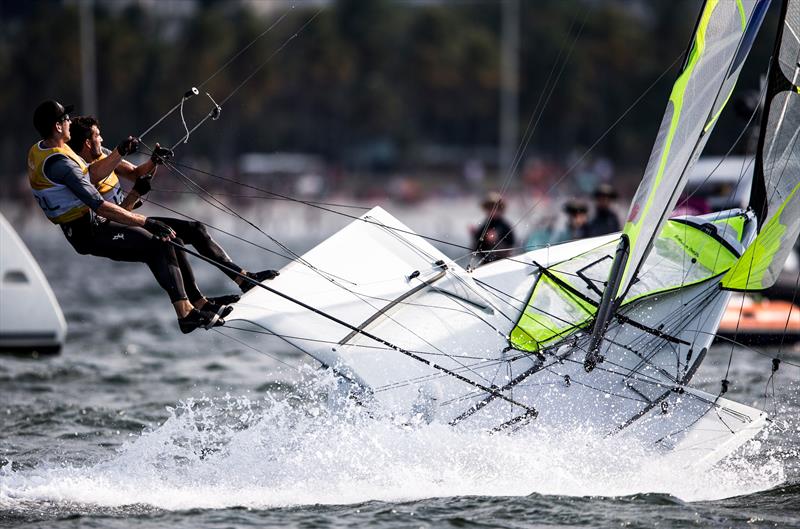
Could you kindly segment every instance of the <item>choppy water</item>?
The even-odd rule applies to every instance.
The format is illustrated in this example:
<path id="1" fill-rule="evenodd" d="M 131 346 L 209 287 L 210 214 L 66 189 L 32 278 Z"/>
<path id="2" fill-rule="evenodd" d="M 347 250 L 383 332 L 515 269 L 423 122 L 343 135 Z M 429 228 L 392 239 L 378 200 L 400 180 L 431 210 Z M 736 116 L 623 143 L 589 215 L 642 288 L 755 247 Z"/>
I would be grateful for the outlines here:
<path id="1" fill-rule="evenodd" d="M 63 355 L 39 360 L 0 356 L 0 525 L 27 527 L 236 527 L 267 526 L 314 527 L 365 525 L 382 527 L 800 527 L 800 370 L 787 365 L 777 374 L 776 399 L 763 400 L 771 359 L 745 350 L 735 351 L 730 398 L 776 412 L 776 427 L 737 456 L 710 472 L 695 472 L 657 465 L 641 448 L 580 433 L 532 437 L 463 432 L 437 425 L 411 428 L 366 416 L 358 409 L 329 412 L 323 397 L 328 379 L 316 376 L 312 364 L 293 352 L 256 343 L 267 356 L 212 331 L 180 335 L 167 299 L 156 287 L 145 267 L 76 256 L 61 237 L 22 234 L 53 284 L 71 327 Z M 712 352 L 697 380 L 700 387 L 716 393 L 731 349 L 721 345 Z M 199 264 L 200 281 L 214 294 L 230 290 L 221 274 Z M 249 252 L 244 264 L 254 268 L 274 264 L 269 256 L 226 241 L 234 253 Z M 793 350 L 783 357 L 800 364 L 800 352 Z"/>

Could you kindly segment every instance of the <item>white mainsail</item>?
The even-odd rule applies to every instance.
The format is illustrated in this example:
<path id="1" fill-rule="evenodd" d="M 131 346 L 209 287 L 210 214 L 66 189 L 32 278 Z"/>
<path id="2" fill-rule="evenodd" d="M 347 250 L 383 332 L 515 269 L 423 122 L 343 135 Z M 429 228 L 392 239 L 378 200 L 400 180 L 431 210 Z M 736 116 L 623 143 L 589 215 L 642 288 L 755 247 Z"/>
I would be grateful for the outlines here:
<path id="1" fill-rule="evenodd" d="M 759 235 L 734 267 L 722 280 L 723 287 L 735 290 L 762 290 L 774 284 L 800 233 L 800 147 L 798 141 L 800 128 L 800 0 L 787 0 L 783 6 L 782 24 L 778 33 L 773 61 L 777 61 L 777 68 L 774 63 L 770 73 L 755 171 L 756 177 L 751 205 L 759 217 Z"/>

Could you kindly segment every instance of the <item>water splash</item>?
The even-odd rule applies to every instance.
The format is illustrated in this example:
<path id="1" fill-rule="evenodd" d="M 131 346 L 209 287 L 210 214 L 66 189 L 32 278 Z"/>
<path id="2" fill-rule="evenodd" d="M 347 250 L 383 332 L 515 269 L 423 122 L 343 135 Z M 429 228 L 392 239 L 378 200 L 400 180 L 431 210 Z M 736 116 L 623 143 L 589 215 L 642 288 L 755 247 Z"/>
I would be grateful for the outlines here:
<path id="1" fill-rule="evenodd" d="M 187 400 L 174 408 L 165 422 L 123 445 L 112 458 L 94 465 L 42 464 L 35 469 L 11 470 L 10 464 L 0 470 L 0 507 L 13 509 L 32 502 L 91 505 L 103 508 L 142 505 L 171 510 L 241 506 L 256 508 L 317 504 L 351 504 L 369 500 L 402 501 L 445 496 L 525 496 L 533 493 L 574 496 L 620 496 L 653 492 L 669 494 L 687 501 L 719 499 L 768 489 L 785 481 L 782 453 L 775 451 L 765 454 L 757 440 L 739 457 L 710 471 L 694 473 L 662 464 L 641 447 L 616 439 L 604 439 L 588 431 L 519 433 L 514 436 L 462 431 L 443 425 L 409 425 L 389 417 L 376 417 L 354 404 L 331 411 L 324 397 L 329 380 L 302 385 L 294 395 L 256 400 L 244 397 Z"/>

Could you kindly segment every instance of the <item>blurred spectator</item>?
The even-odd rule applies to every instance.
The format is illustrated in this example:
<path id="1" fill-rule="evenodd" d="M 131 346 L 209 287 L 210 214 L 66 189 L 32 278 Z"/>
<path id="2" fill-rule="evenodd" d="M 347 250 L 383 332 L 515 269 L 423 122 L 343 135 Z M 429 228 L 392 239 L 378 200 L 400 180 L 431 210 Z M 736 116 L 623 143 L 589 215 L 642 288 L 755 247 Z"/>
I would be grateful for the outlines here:
<path id="1" fill-rule="evenodd" d="M 594 203 L 595 207 L 594 216 L 589 223 L 588 233 L 591 237 L 603 235 L 620 231 L 620 222 L 618 217 L 612 208 L 612 203 L 617 197 L 617 192 L 610 184 L 602 183 L 595 189 L 594 196 Z"/>
<path id="2" fill-rule="evenodd" d="M 511 226 L 502 216 L 506 205 L 500 194 L 496 192 L 489 192 L 483 202 L 481 207 L 487 216 L 479 227 L 474 228 L 472 232 L 476 257 L 479 259 L 478 265 L 509 257 L 515 244 L 514 234 Z"/>
<path id="3" fill-rule="evenodd" d="M 581 239 L 589 237 L 588 206 L 584 201 L 576 199 L 571 199 L 564 204 L 564 212 L 568 215 L 567 226 L 554 237 L 553 243 L 558 243 Z"/>
<path id="4" fill-rule="evenodd" d="M 482 162 L 478 159 L 472 158 L 465 163 L 463 170 L 463 176 L 470 190 L 479 190 L 483 185 L 485 177 L 485 169 Z"/>
<path id="5" fill-rule="evenodd" d="M 534 227 L 529 234 L 524 245 L 524 251 L 530 251 L 535 250 L 546 246 L 553 241 L 554 229 L 556 222 L 556 216 L 551 214 L 546 214 L 536 222 Z"/>

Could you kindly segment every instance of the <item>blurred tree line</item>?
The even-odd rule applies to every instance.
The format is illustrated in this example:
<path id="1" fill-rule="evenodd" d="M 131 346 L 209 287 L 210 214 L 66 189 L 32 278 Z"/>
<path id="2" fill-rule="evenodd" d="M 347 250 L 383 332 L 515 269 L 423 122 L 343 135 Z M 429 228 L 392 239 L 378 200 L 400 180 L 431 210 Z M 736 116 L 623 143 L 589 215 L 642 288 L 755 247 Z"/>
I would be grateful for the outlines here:
<path id="1" fill-rule="evenodd" d="M 139 134 L 176 103 L 190 86 L 199 85 L 282 16 L 267 34 L 201 87 L 201 94 L 186 103 L 185 114 L 190 127 L 211 109 L 206 90 L 219 102 L 237 90 L 223 106 L 222 117 L 201 127 L 179 151 L 181 157 L 204 158 L 214 168 L 231 168 L 241 152 L 312 152 L 347 170 L 412 170 L 424 163 L 431 146 L 456 147 L 461 152 L 497 147 L 501 54 L 501 1 L 458 1 L 343 0 L 328 2 L 184 1 L 174 10 L 171 2 L 95 1 L 93 10 L 96 30 L 98 107 L 107 146 L 112 147 L 126 134 Z M 642 171 L 702 2 L 698 0 L 647 1 L 643 0 L 521 0 L 519 113 L 520 139 L 529 122 L 540 117 L 536 109 L 544 108 L 526 152 L 561 159 L 590 146 L 665 70 L 669 71 L 594 152 L 620 166 Z M 26 150 L 38 138 L 31 124 L 33 108 L 42 100 L 50 97 L 80 105 L 81 81 L 78 4 L 75 0 L 23 2 L 0 0 L 0 79 L 3 89 L 0 110 L 7 121 L 0 145 L 4 194 L 24 172 Z M 755 87 L 771 50 L 774 20 L 770 20 L 760 38 L 739 86 Z M 149 135 L 148 141 L 172 145 L 184 132 L 177 112 Z M 711 148 L 728 149 L 744 123 L 734 116 L 719 125 Z M 238 85 L 262 66 L 248 83 Z"/>

